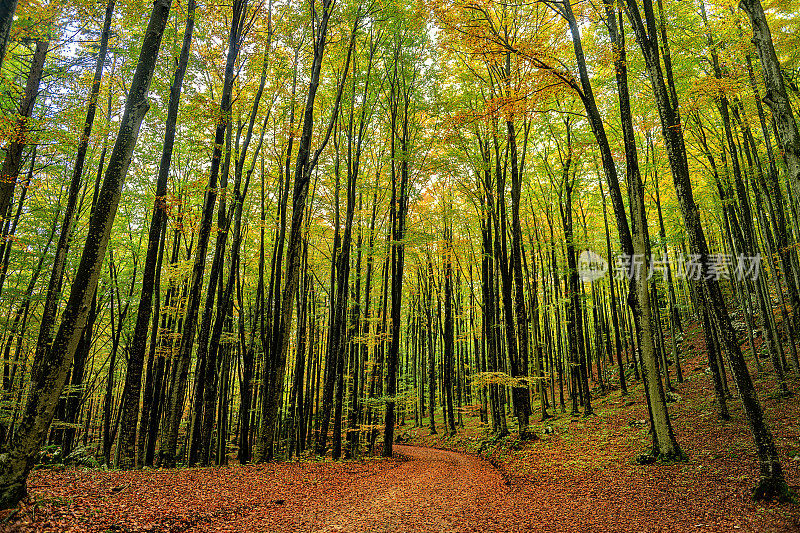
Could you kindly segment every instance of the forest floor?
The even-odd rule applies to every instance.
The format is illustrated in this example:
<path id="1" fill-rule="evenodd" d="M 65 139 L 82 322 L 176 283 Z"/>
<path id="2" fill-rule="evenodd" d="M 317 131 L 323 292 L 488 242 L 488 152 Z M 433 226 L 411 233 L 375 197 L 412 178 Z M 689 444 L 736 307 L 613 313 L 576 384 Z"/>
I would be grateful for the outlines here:
<path id="1" fill-rule="evenodd" d="M 457 437 L 442 436 L 441 411 L 437 415 L 439 435 L 429 435 L 428 427 L 413 428 L 411 421 L 398 428 L 399 436 L 415 446 L 396 446 L 396 458 L 338 462 L 306 460 L 262 465 L 166 470 L 110 471 L 79 469 L 33 471 L 29 482 L 30 496 L 10 520 L 0 525 L 0 531 L 160 532 L 219 531 L 329 531 L 386 532 L 479 531 L 594 531 L 598 532 L 681 531 L 800 531 L 800 504 L 754 503 L 749 496 L 759 472 L 752 439 L 738 400 L 730 400 L 731 421 L 719 422 L 702 343 L 691 333 L 684 363 L 686 382 L 674 385 L 676 402 L 669 404 L 676 435 L 688 457 L 686 463 L 638 465 L 635 457 L 648 450 L 647 414 L 641 385 L 633 385 L 629 397 L 614 391 L 594 397 L 595 416 L 573 418 L 566 413 L 533 425 L 538 438 L 523 442 L 513 436 L 493 440 L 476 415 L 465 412 Z M 756 382 L 791 487 L 800 494 L 800 408 L 796 395 L 786 399 L 774 394 L 775 384 L 766 371 Z M 800 391 L 800 379 L 790 379 L 790 390 Z"/>
<path id="2" fill-rule="evenodd" d="M 749 494 L 758 480 L 759 468 L 754 442 L 741 405 L 736 397 L 727 402 L 732 419 L 720 422 L 702 334 L 696 326 L 687 332 L 683 363 L 685 383 L 677 384 L 672 366 L 673 400 L 668 406 L 677 440 L 688 457 L 686 463 L 639 465 L 635 460 L 651 446 L 643 387 L 628 377 L 630 395 L 623 397 L 618 389 L 601 395 L 594 391 L 594 417 L 570 417 L 570 401 L 566 398 L 566 414 L 558 406 L 555 417 L 540 422 L 541 409 L 530 418 L 537 438 L 523 442 L 517 439 L 509 417 L 510 437 L 498 440 L 489 438 L 489 429 L 474 415 L 462 414 L 463 426 L 455 437 L 446 436 L 440 411 L 437 420 L 438 435 L 430 435 L 427 418 L 421 420 L 421 428 L 407 428 L 402 435 L 410 444 L 453 450 L 482 456 L 496 466 L 516 494 L 527 501 L 534 531 L 550 516 L 555 530 L 598 531 L 800 531 L 800 504 L 754 503 Z M 780 397 L 769 360 L 763 360 L 764 373 L 754 380 L 783 465 L 787 481 L 800 501 L 800 381 L 795 374 L 787 381 L 794 396 Z M 735 397 L 736 391 L 731 379 L 730 390 Z"/>
<path id="3" fill-rule="evenodd" d="M 186 532 L 226 531 L 247 532 L 372 532 L 519 531 L 523 529 L 509 488 L 498 471 L 485 460 L 458 453 L 427 448 L 397 446 L 398 457 L 354 462 L 288 462 L 265 465 L 200 468 L 166 471 L 95 472 L 72 470 L 58 472 L 38 471 L 31 479 L 32 497 L 22 510 L 22 516 L 8 528 L 12 531 L 73 532 L 143 531 Z"/>

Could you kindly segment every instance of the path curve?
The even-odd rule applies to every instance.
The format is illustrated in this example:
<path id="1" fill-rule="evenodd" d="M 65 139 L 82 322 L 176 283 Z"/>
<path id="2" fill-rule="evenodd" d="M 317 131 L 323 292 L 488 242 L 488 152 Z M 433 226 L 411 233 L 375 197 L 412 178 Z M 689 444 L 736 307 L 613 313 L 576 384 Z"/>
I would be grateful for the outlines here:
<path id="1" fill-rule="evenodd" d="M 356 479 L 346 487 L 335 490 L 335 501 L 327 498 L 324 490 L 317 494 L 310 494 L 299 508 L 285 510 L 292 515 L 293 530 L 320 532 L 440 532 L 517 531 L 509 490 L 498 471 L 484 460 L 454 452 L 435 449 L 396 445 L 393 450 L 405 459 L 393 467 L 378 474 Z M 274 516 L 261 522 L 256 513 L 235 524 L 229 523 L 225 530 L 280 531 L 285 524 L 275 524 Z"/>

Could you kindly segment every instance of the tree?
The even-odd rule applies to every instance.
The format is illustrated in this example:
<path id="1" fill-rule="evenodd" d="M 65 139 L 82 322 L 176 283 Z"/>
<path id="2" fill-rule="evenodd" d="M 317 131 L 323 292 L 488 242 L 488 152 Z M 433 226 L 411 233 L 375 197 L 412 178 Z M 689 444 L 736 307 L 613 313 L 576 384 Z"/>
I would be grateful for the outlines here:
<path id="1" fill-rule="evenodd" d="M 633 27 L 645 59 L 648 75 L 652 84 L 667 149 L 675 187 L 680 203 L 691 251 L 700 256 L 702 261 L 707 264 L 709 249 L 699 216 L 692 189 L 680 116 L 676 101 L 670 99 L 661 68 L 657 29 L 652 4 L 647 2 L 643 3 L 644 20 L 636 0 L 626 0 L 626 11 Z M 734 330 L 717 279 L 706 276 L 703 286 L 714 322 L 727 353 L 733 373 L 753 435 L 760 461 L 761 480 L 754 490 L 754 498 L 759 499 L 787 498 L 788 490 L 772 435 L 765 421 L 762 409 Z M 706 337 L 713 333 L 706 330 Z"/>
<path id="2" fill-rule="evenodd" d="M 241 45 L 241 35 L 247 20 L 247 0 L 236 0 L 233 5 L 233 12 L 228 39 L 228 47 L 219 116 L 216 126 L 208 188 L 205 193 L 189 292 L 186 312 L 180 347 L 180 356 L 173 374 L 168 404 L 167 433 L 161 444 L 160 453 L 162 464 L 173 467 L 175 463 L 179 427 L 183 412 L 188 373 L 193 349 L 196 324 L 199 307 L 209 239 L 214 208 L 218 192 L 217 185 L 223 153 L 223 143 L 230 124 L 231 117 L 230 113 L 234 78 L 234 68 Z M 216 291 L 216 283 L 210 288 L 213 295 Z"/>
<path id="3" fill-rule="evenodd" d="M 149 108 L 147 97 L 172 1 L 155 0 L 143 41 L 135 73 L 132 79 L 120 127 L 98 197 L 97 209 L 93 212 L 76 277 L 58 332 L 48 353 L 35 363 L 31 380 L 31 388 L 15 447 L 7 454 L 0 455 L 0 506 L 7 508 L 15 506 L 26 493 L 26 480 L 35 455 L 45 438 L 52 420 L 57 401 L 63 388 L 68 370 L 76 351 L 88 314 L 90 302 L 94 296 L 122 190 L 142 121 Z"/>
<path id="4" fill-rule="evenodd" d="M 318 163 L 320 155 L 329 141 L 332 130 L 337 121 L 343 90 L 350 61 L 349 53 L 337 92 L 328 125 L 321 143 L 312 154 L 311 145 L 314 120 L 314 104 L 319 85 L 329 23 L 334 4 L 334 0 L 321 0 L 321 13 L 315 27 L 314 51 L 304 112 L 302 130 L 294 172 L 291 227 L 287 253 L 287 266 L 285 282 L 276 317 L 277 327 L 273 333 L 270 351 L 274 359 L 271 375 L 267 377 L 269 385 L 262 400 L 262 419 L 256 451 L 256 461 L 263 462 L 271 459 L 273 442 L 276 430 L 278 410 L 282 391 L 294 309 L 294 300 L 299 282 L 302 242 L 301 236 L 311 174 Z M 312 17 L 317 21 L 316 2 L 311 2 Z"/>
<path id="5" fill-rule="evenodd" d="M 123 391 L 120 441 L 121 455 L 120 466 L 124 468 L 142 464 L 143 457 L 136 457 L 136 428 L 139 412 L 139 402 L 143 365 L 152 308 L 152 303 L 156 276 L 160 275 L 156 268 L 165 233 L 167 184 L 175 139 L 176 127 L 182 85 L 187 66 L 194 26 L 196 4 L 194 0 L 189 0 L 187 7 L 187 15 L 182 47 L 171 87 L 162 153 L 156 186 L 155 197 L 148 237 L 147 252 L 144 264 L 141 293 L 133 337 L 130 344 L 125 384 Z M 143 424 L 141 432 L 146 428 Z"/>
<path id="6" fill-rule="evenodd" d="M 760 0 L 742 0 L 739 4 L 740 8 L 746 12 L 750 18 L 753 30 L 753 42 L 756 46 L 761 63 L 766 89 L 763 100 L 771 109 L 779 140 L 783 149 L 783 154 L 787 167 L 787 174 L 786 179 L 793 189 L 796 198 L 800 198 L 800 135 L 787 93 L 780 64 L 777 58 L 770 29 Z M 799 310 L 794 309 L 794 323 L 796 328 L 800 319 Z"/>
<path id="7" fill-rule="evenodd" d="M 2 66 L 9 38 L 10 31 L 13 24 L 13 19 L 17 4 L 17 0 L 2 0 L 0 3 L 0 68 Z"/>

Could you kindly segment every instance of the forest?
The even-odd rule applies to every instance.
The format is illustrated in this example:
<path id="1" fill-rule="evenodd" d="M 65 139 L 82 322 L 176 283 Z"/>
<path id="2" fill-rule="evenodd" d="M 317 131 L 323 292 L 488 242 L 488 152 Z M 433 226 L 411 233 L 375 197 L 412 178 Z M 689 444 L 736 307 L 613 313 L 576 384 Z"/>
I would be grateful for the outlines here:
<path id="1" fill-rule="evenodd" d="M 737 499 L 747 531 L 788 530 L 800 526 L 795 490 L 800 482 L 800 359 L 796 335 L 800 330 L 800 132 L 800 4 L 794 0 L 412 0 L 150 0 L 1 0 L 0 5 L 0 365 L 0 527 L 60 530 L 206 530 L 248 514 L 237 530 L 377 531 L 376 524 L 335 510 L 338 526 L 290 522 L 292 498 L 310 498 L 316 484 L 292 488 L 291 475 L 337 486 L 375 471 L 381 484 L 369 509 L 399 531 L 472 531 L 444 511 L 435 527 L 405 523 L 390 507 L 430 501 L 424 485 L 474 472 L 476 499 L 504 499 L 515 467 L 532 487 L 574 461 L 576 493 L 606 499 L 583 484 L 603 464 L 622 466 L 632 483 L 655 483 L 672 496 L 701 487 Z M 119 525 L 95 507 L 110 497 L 146 499 L 170 489 L 176 502 L 194 484 L 243 502 L 222 505 L 208 521 L 160 522 Z M 649 530 L 647 525 L 594 526 L 571 518 L 575 531 Z M 250 475 L 281 487 L 246 497 Z M 530 525 L 493 522 L 485 530 L 538 530 Z M 678 522 L 690 529 L 699 514 Z M 137 514 L 121 504 L 116 515 Z M 637 504 L 622 499 L 619 512 Z"/>

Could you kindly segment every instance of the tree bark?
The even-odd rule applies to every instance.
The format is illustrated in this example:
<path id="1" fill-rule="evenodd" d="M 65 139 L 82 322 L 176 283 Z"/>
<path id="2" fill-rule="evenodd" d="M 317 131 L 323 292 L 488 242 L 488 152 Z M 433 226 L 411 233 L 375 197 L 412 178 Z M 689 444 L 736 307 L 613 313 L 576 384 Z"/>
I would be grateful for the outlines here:
<path id="1" fill-rule="evenodd" d="M 208 189 L 206 190 L 199 227 L 195 255 L 180 347 L 180 352 L 176 361 L 171 384 L 165 433 L 162 439 L 160 454 L 162 466 L 171 467 L 175 465 L 179 426 L 183 413 L 188 373 L 191 360 L 205 266 L 214 208 L 217 196 L 217 186 L 222 158 L 222 149 L 229 123 L 233 88 L 235 64 L 240 45 L 240 38 L 244 16 L 247 6 L 247 0 L 235 0 L 233 10 L 233 15 L 229 33 L 226 65 L 220 104 L 220 119 L 216 126 Z"/>
<path id="2" fill-rule="evenodd" d="M 276 316 L 277 328 L 273 333 L 271 347 L 274 380 L 271 384 L 268 397 L 263 398 L 264 405 L 258 442 L 256 448 L 256 462 L 263 462 L 271 458 L 272 444 L 277 431 L 278 413 L 283 387 L 294 308 L 294 300 L 298 287 L 302 253 L 302 230 L 311 173 L 317 164 L 319 155 L 327 143 L 338 115 L 342 92 L 349 65 L 349 56 L 339 87 L 330 121 L 323 140 L 312 156 L 310 148 L 313 133 L 314 107 L 327 38 L 328 27 L 334 0 L 322 0 L 322 11 L 317 28 L 305 107 L 302 130 L 294 172 L 294 184 L 292 202 L 292 219 L 287 254 L 287 265 L 285 282 L 281 298 L 280 314 Z M 316 19 L 316 7 L 313 1 L 311 7 Z"/>
<path id="3" fill-rule="evenodd" d="M 166 202 L 167 184 L 175 139 L 176 127 L 181 90 L 188 60 L 194 26 L 195 0 L 189 0 L 187 6 L 187 17 L 180 56 L 171 87 L 165 129 L 165 134 L 157 181 L 142 281 L 141 293 L 133 336 L 130 343 L 125 385 L 123 391 L 120 436 L 120 468 L 130 468 L 136 465 L 141 466 L 142 458 L 136 458 L 136 426 L 138 417 L 143 365 L 151 316 L 155 278 L 161 274 L 156 271 L 163 222 L 166 217 Z"/>
<path id="4" fill-rule="evenodd" d="M 156 0 L 145 32 L 137 66 L 130 87 L 119 131 L 90 222 L 86 242 L 59 330 L 47 355 L 34 371 L 24 416 L 19 427 L 17 444 L 11 452 L 0 456 L 0 508 L 14 507 L 26 493 L 26 481 L 36 453 L 46 436 L 71 363 L 87 319 L 90 301 L 94 296 L 120 197 L 142 121 L 149 108 L 147 98 L 171 4 L 171 0 Z"/>
<path id="5" fill-rule="evenodd" d="M 783 148 L 783 154 L 786 165 L 786 179 L 793 189 L 795 198 L 800 198 L 800 137 L 784 82 L 780 64 L 775 51 L 770 29 L 760 0 L 740 0 L 739 5 L 749 16 L 753 30 L 753 41 L 759 54 L 766 87 L 766 93 L 763 100 L 771 109 L 779 140 Z M 796 309 L 794 313 L 794 324 L 796 328 L 800 319 L 800 310 Z"/>
<path id="6" fill-rule="evenodd" d="M 2 68 L 3 61 L 7 48 L 10 35 L 10 31 L 13 24 L 13 17 L 15 13 L 18 1 L 16 0 L 0 0 L 0 68 Z"/>
<path id="7" fill-rule="evenodd" d="M 31 118 L 35 102 L 39 92 L 39 87 L 42 79 L 45 60 L 48 52 L 49 40 L 36 40 L 36 45 L 31 60 L 31 66 L 24 91 L 17 112 L 18 116 L 16 122 L 15 133 L 6 149 L 6 154 L 0 174 L 0 213 L 3 221 L 9 217 L 9 212 L 22 162 L 22 154 L 28 143 L 27 136 L 29 132 L 27 121 Z"/>
<path id="8" fill-rule="evenodd" d="M 649 1 L 643 2 L 645 20 L 643 21 L 637 0 L 626 0 L 626 9 L 645 59 L 649 78 L 652 85 L 658 109 L 669 160 L 678 199 L 680 203 L 691 252 L 700 256 L 705 266 L 709 250 L 693 194 L 680 117 L 677 108 L 670 103 L 662 72 L 658 51 L 658 40 L 652 5 Z M 725 347 L 732 371 L 755 442 L 760 464 L 761 478 L 753 493 L 754 499 L 788 498 L 788 489 L 771 432 L 764 418 L 764 414 L 731 322 L 718 281 L 706 275 L 703 289 L 708 299 L 709 311 L 719 330 L 721 340 Z"/>

